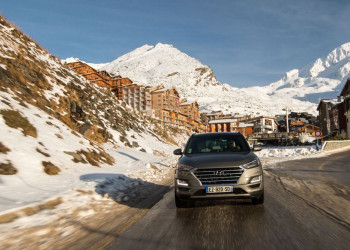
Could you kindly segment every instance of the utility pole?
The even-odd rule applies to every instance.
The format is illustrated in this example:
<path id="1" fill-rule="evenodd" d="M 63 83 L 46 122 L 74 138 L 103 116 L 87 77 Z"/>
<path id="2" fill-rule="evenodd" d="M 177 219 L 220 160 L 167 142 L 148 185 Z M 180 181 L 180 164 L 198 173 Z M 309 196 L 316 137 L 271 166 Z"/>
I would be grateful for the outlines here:
<path id="1" fill-rule="evenodd" d="M 281 110 L 286 111 L 286 120 L 287 132 L 289 136 L 289 123 L 288 116 L 288 112 L 292 111 L 286 106 L 286 107 Z"/>

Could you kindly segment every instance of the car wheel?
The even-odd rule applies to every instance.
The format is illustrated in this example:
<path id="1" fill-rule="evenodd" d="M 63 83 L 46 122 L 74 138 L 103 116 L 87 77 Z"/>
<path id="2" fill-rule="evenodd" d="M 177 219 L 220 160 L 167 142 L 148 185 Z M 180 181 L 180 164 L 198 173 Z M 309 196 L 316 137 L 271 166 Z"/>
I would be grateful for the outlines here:
<path id="1" fill-rule="evenodd" d="M 252 198 L 252 204 L 255 205 L 259 205 L 264 203 L 264 194 L 260 195 L 262 196 Z"/>
<path id="2" fill-rule="evenodd" d="M 177 208 L 184 208 L 189 207 L 189 205 L 188 201 L 178 198 L 175 194 L 175 204 Z"/>

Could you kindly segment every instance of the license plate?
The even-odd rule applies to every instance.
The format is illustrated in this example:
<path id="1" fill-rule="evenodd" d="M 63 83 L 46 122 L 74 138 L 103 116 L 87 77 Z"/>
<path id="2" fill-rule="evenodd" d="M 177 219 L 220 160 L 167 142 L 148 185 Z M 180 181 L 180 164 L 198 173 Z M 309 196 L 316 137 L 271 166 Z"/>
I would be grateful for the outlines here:
<path id="1" fill-rule="evenodd" d="M 207 186 L 206 189 L 206 193 L 220 193 L 233 192 L 233 186 Z"/>

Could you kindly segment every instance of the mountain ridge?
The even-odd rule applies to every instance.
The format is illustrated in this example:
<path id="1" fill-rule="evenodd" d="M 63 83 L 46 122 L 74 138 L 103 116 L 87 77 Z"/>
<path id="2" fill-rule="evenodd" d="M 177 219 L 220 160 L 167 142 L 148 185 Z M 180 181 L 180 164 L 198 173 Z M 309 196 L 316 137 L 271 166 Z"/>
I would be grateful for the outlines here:
<path id="1" fill-rule="evenodd" d="M 299 69 L 293 69 L 287 72 L 277 81 L 265 86 L 255 86 L 244 88 L 237 88 L 225 83 L 221 83 L 217 80 L 213 71 L 210 67 L 182 52 L 172 45 L 159 43 L 154 46 L 146 44 L 126 54 L 121 56 L 109 63 L 98 65 L 98 69 L 107 71 L 112 74 L 128 77 L 138 84 L 153 86 L 162 84 L 166 87 L 176 87 L 182 97 L 192 101 L 198 101 L 201 107 L 201 111 L 210 111 L 221 110 L 228 113 L 247 113 L 255 115 L 273 115 L 282 113 L 282 108 L 287 106 L 296 111 L 317 114 L 316 108 L 320 98 L 335 98 L 345 81 L 350 75 L 350 43 L 346 43 L 336 48 L 325 56 L 318 58 L 313 62 Z M 93 68 L 95 64 L 90 64 Z"/>

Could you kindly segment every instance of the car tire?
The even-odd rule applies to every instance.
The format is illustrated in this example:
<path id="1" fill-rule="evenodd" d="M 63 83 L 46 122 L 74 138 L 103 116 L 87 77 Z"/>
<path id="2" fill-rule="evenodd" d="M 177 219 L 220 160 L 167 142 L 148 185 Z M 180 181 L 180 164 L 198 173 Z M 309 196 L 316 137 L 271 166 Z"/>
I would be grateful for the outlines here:
<path id="1" fill-rule="evenodd" d="M 264 194 L 260 195 L 262 196 L 257 197 L 253 197 L 252 200 L 252 204 L 255 205 L 260 205 L 264 203 Z"/>
<path id="2" fill-rule="evenodd" d="M 178 198 L 175 194 L 175 204 L 177 208 L 184 208 L 189 207 L 189 205 L 188 201 Z"/>

